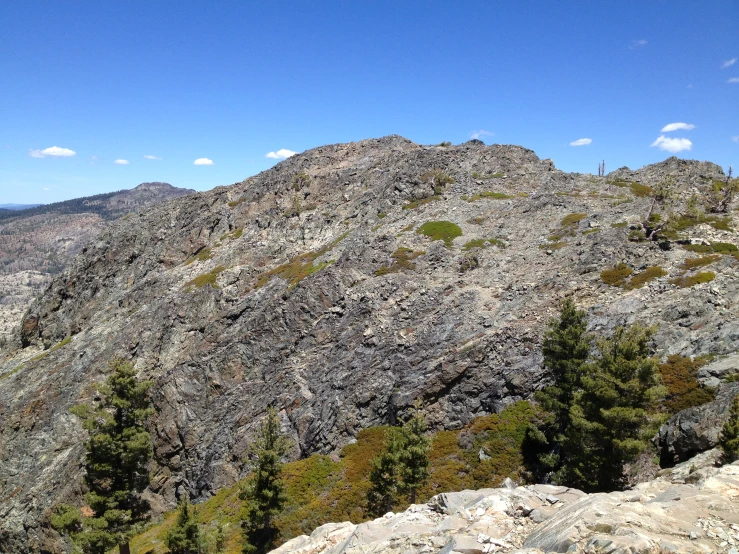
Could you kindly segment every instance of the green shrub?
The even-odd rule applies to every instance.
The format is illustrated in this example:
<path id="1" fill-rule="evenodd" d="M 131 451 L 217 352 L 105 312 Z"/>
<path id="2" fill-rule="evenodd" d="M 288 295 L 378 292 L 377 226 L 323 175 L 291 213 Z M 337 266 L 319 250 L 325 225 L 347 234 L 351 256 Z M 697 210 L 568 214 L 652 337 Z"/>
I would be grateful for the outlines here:
<path id="1" fill-rule="evenodd" d="M 200 250 L 195 254 L 188 259 L 185 263 L 185 265 L 189 265 L 196 261 L 202 261 L 200 262 L 206 261 L 211 258 L 212 254 L 211 249 L 212 248 L 206 247 Z"/>
<path id="2" fill-rule="evenodd" d="M 463 251 L 468 251 L 474 248 L 481 248 L 483 249 L 487 247 L 487 245 L 493 245 L 501 248 L 505 248 L 505 244 L 501 240 L 494 238 L 490 238 L 488 239 L 474 239 L 467 242 L 462 248 Z"/>
<path id="3" fill-rule="evenodd" d="M 600 232 L 601 229 L 597 227 L 595 228 L 593 228 L 585 230 L 582 234 L 583 236 Z"/>
<path id="4" fill-rule="evenodd" d="M 688 258 L 684 261 L 680 267 L 681 270 L 688 271 L 693 270 L 697 268 L 706 266 L 717 261 L 721 258 L 720 255 L 711 255 L 702 257 L 694 258 Z"/>
<path id="5" fill-rule="evenodd" d="M 213 288 L 220 288 L 216 282 L 217 276 L 227 268 L 220 265 L 209 272 L 198 276 L 186 283 L 184 287 L 186 291 L 190 291 L 194 288 L 201 288 L 205 286 L 209 286 Z"/>
<path id="6" fill-rule="evenodd" d="M 377 215 L 378 219 L 384 219 L 387 215 L 387 213 L 383 212 L 379 212 Z"/>
<path id="7" fill-rule="evenodd" d="M 645 197 L 654 195 L 654 189 L 646 185 L 643 185 L 637 182 L 631 182 L 629 186 L 630 190 L 634 196 L 639 197 Z"/>
<path id="8" fill-rule="evenodd" d="M 380 276 L 392 273 L 396 273 L 402 270 L 413 270 L 417 265 L 411 261 L 426 253 L 423 251 L 414 251 L 411 249 L 404 247 L 399 247 L 391 256 L 393 263 L 389 266 L 384 266 L 375 271 L 375 276 Z"/>
<path id="9" fill-rule="evenodd" d="M 737 246 L 731 243 L 718 242 L 710 244 L 713 251 L 719 254 L 731 255 L 736 254 L 739 250 Z"/>
<path id="10" fill-rule="evenodd" d="M 563 218 L 560 224 L 561 227 L 568 227 L 577 225 L 581 221 L 587 217 L 587 214 L 583 213 L 571 213 Z"/>
<path id="11" fill-rule="evenodd" d="M 413 201 L 410 202 L 402 207 L 403 210 L 407 210 L 414 209 L 429 203 L 435 201 L 441 200 L 441 197 L 437 195 L 432 196 Z"/>
<path id="12" fill-rule="evenodd" d="M 647 282 L 667 275 L 667 272 L 658 266 L 652 266 L 633 276 L 629 281 L 623 285 L 625 289 L 630 290 L 643 287 Z"/>
<path id="13" fill-rule="evenodd" d="M 610 286 L 619 287 L 623 285 L 628 277 L 632 274 L 632 269 L 624 263 L 620 263 L 614 268 L 605 270 L 600 273 L 601 280 L 606 284 Z"/>
<path id="14" fill-rule="evenodd" d="M 311 184 L 311 177 L 304 172 L 300 172 L 293 177 L 291 187 L 295 191 L 299 191 Z"/>
<path id="15" fill-rule="evenodd" d="M 483 192 L 475 194 L 471 196 L 462 196 L 462 199 L 468 202 L 473 202 L 478 200 L 487 198 L 494 199 L 507 199 L 514 198 L 514 196 L 499 192 L 483 191 Z"/>
<path id="16" fill-rule="evenodd" d="M 539 245 L 539 249 L 546 250 L 557 250 L 565 247 L 568 243 L 563 241 L 560 241 L 551 243 Z"/>
<path id="17" fill-rule="evenodd" d="M 498 172 L 491 174 L 487 175 L 481 174 L 477 172 L 472 172 L 471 176 L 476 179 L 487 180 L 495 178 L 501 178 L 505 176 L 506 175 L 502 172 Z"/>
<path id="18" fill-rule="evenodd" d="M 711 272 L 701 272 L 691 276 L 682 276 L 670 280 L 670 283 L 681 288 L 686 288 L 712 281 L 715 277 L 715 273 Z"/>
<path id="19" fill-rule="evenodd" d="M 438 168 L 420 175 L 420 181 L 433 185 L 434 194 L 438 195 L 442 193 L 446 186 L 455 182 L 454 178 L 446 174 Z"/>
<path id="20" fill-rule="evenodd" d="M 673 414 L 690 407 L 697 406 L 713 401 L 716 392 L 713 388 L 702 388 L 697 380 L 698 371 L 707 361 L 699 358 L 693 359 L 677 355 L 670 355 L 665 363 L 660 364 L 659 368 L 663 384 L 668 390 L 663 402 L 668 413 Z"/>
<path id="21" fill-rule="evenodd" d="M 428 237 L 433 241 L 442 239 L 447 247 L 451 247 L 455 238 L 463 235 L 461 228 L 457 225 L 448 221 L 431 221 L 425 223 L 416 231 L 418 234 L 422 234 Z"/>

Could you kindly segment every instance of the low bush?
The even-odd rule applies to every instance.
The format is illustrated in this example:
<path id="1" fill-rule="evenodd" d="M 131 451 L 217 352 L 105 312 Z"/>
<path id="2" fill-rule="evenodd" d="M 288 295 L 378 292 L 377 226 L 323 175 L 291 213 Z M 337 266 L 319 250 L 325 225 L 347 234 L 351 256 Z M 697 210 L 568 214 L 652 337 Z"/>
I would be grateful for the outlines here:
<path id="1" fill-rule="evenodd" d="M 425 223 L 416 231 L 418 234 L 422 234 L 428 237 L 433 241 L 438 240 L 444 241 L 445 245 L 450 248 L 452 246 L 454 238 L 461 236 L 463 235 L 461 228 L 457 225 L 448 221 L 430 221 Z"/>
<path id="2" fill-rule="evenodd" d="M 214 288 L 220 288 L 216 282 L 218 275 L 226 269 L 223 265 L 219 265 L 209 272 L 196 277 L 184 285 L 185 290 L 189 292 L 194 288 L 201 288 L 207 286 Z"/>
<path id="3" fill-rule="evenodd" d="M 654 196 L 654 189 L 646 185 L 643 185 L 637 182 L 632 182 L 629 184 L 629 188 L 632 194 L 637 197 L 643 197 Z"/>
<path id="4" fill-rule="evenodd" d="M 211 258 L 212 254 L 211 248 L 205 247 L 200 250 L 195 254 L 188 259 L 185 263 L 185 265 L 189 265 L 197 261 L 202 261 L 200 262 L 206 261 Z"/>
<path id="5" fill-rule="evenodd" d="M 490 238 L 486 239 L 474 239 L 467 242 L 462 248 L 463 251 L 468 251 L 474 248 L 479 248 L 484 249 L 489 245 L 493 245 L 502 248 L 506 248 L 505 244 L 500 240 L 496 238 Z"/>
<path id="6" fill-rule="evenodd" d="M 414 209 L 429 203 L 436 201 L 441 200 L 441 197 L 437 195 L 432 196 L 413 201 L 410 202 L 401 207 L 403 210 L 407 210 Z"/>
<path id="7" fill-rule="evenodd" d="M 715 277 L 715 273 L 711 272 L 701 272 L 691 276 L 681 276 L 670 280 L 670 283 L 681 288 L 686 288 L 712 281 Z"/>
<path id="8" fill-rule="evenodd" d="M 667 412 L 673 414 L 690 407 L 697 406 L 713 401 L 716 392 L 714 389 L 701 387 L 697 379 L 699 368 L 705 364 L 707 360 L 699 358 L 694 359 L 678 355 L 670 355 L 665 363 L 660 364 L 659 368 L 663 384 L 667 390 L 663 403 Z"/>
<path id="9" fill-rule="evenodd" d="M 474 172 L 470 175 L 476 179 L 487 180 L 495 178 L 501 178 L 505 176 L 506 175 L 502 172 L 498 172 L 491 174 L 487 175 L 478 173 L 479 172 Z"/>
<path id="10" fill-rule="evenodd" d="M 600 273 L 601 280 L 606 284 L 610 286 L 619 287 L 623 285 L 628 277 L 632 274 L 632 269 L 624 263 L 619 263 L 617 266 L 611 269 L 605 270 Z"/>
<path id="11" fill-rule="evenodd" d="M 693 270 L 713 263 L 719 260 L 722 257 L 719 255 L 711 255 L 702 257 L 694 258 L 688 258 L 681 264 L 680 269 L 687 271 Z"/>
<path id="12" fill-rule="evenodd" d="M 667 272 L 658 266 L 652 266 L 635 275 L 627 282 L 623 285 L 625 289 L 630 290 L 643 287 L 647 283 L 650 281 L 667 275 Z"/>
<path id="13" fill-rule="evenodd" d="M 515 198 L 515 197 L 501 192 L 483 191 L 483 192 L 475 194 L 471 196 L 462 196 L 462 199 L 468 202 L 473 202 L 482 199 L 506 199 Z"/>
<path id="14" fill-rule="evenodd" d="M 446 187 L 446 186 L 455 182 L 454 178 L 448 175 L 438 168 L 425 173 L 420 176 L 421 181 L 432 185 L 435 195 L 441 194 Z"/>
<path id="15" fill-rule="evenodd" d="M 426 253 L 423 251 L 415 251 L 409 248 L 403 247 L 399 247 L 391 256 L 393 263 L 389 266 L 384 266 L 375 271 L 375 276 L 380 276 L 392 273 L 396 273 L 402 270 L 415 270 L 416 264 L 411 261 Z"/>

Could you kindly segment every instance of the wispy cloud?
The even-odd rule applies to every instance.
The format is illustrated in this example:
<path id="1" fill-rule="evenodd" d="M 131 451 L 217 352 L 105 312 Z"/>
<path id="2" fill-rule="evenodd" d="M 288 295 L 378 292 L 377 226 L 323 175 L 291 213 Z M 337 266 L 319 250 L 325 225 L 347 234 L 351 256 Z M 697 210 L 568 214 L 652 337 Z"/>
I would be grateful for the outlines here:
<path id="1" fill-rule="evenodd" d="M 737 56 L 733 58 L 724 62 L 723 63 L 721 67 L 723 68 L 727 68 L 733 66 L 738 60 Z"/>
<path id="2" fill-rule="evenodd" d="M 588 138 L 580 138 L 570 143 L 570 146 L 583 146 L 588 145 L 592 143 L 592 139 Z"/>
<path id="3" fill-rule="evenodd" d="M 43 190 L 45 191 L 47 191 L 52 190 L 48 187 L 44 187 Z"/>
<path id="4" fill-rule="evenodd" d="M 38 150 L 30 149 L 28 155 L 34 158 L 57 157 L 70 157 L 76 155 L 76 152 L 70 149 L 60 147 L 56 146 L 53 146 L 42 150 Z"/>
<path id="5" fill-rule="evenodd" d="M 211 159 L 205 158 L 197 158 L 193 163 L 193 165 L 214 165 L 214 163 Z"/>
<path id="6" fill-rule="evenodd" d="M 286 149 L 281 149 L 275 152 L 274 151 L 267 153 L 265 157 L 273 159 L 285 159 L 290 157 L 296 154 L 296 152 Z"/>
<path id="7" fill-rule="evenodd" d="M 162 158 L 154 155 L 144 155 L 143 158 L 149 160 L 162 160 Z"/>
<path id="8" fill-rule="evenodd" d="M 131 163 L 127 160 L 123 159 L 117 159 L 112 163 L 119 165 L 128 165 Z"/>
<path id="9" fill-rule="evenodd" d="M 733 142 L 738 143 L 739 143 L 739 136 L 732 136 L 732 138 Z"/>
<path id="10" fill-rule="evenodd" d="M 730 78 L 727 82 L 730 83 L 739 83 L 739 77 L 732 77 L 734 78 Z"/>
<path id="11" fill-rule="evenodd" d="M 672 132 L 678 130 L 691 130 L 695 128 L 695 124 L 689 124 L 682 122 L 678 122 L 672 123 L 666 125 L 659 131 L 663 133 L 668 132 Z"/>
<path id="12" fill-rule="evenodd" d="M 632 41 L 630 46 L 628 47 L 631 49 L 636 49 L 644 46 L 648 44 L 648 41 L 644 39 L 639 39 L 641 40 L 634 40 Z"/>
<path id="13" fill-rule="evenodd" d="M 692 149 L 692 142 L 686 138 L 668 138 L 661 134 L 649 147 L 658 147 L 660 150 L 675 153 Z"/>
<path id="14" fill-rule="evenodd" d="M 492 132 L 490 132 L 486 130 L 476 130 L 471 132 L 470 134 L 470 138 L 473 139 L 480 139 L 480 137 L 485 136 L 492 136 L 495 134 Z"/>

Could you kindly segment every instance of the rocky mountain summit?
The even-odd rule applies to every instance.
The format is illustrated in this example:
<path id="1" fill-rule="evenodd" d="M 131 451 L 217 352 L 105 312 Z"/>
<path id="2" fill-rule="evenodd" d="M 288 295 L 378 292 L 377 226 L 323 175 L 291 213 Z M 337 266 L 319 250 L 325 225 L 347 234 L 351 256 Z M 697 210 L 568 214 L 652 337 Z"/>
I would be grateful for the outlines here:
<path id="1" fill-rule="evenodd" d="M 87 245 L 28 310 L 0 358 L 0 543 L 9 552 L 55 551 L 57 537 L 46 524 L 51 506 L 80 494 L 84 434 L 69 406 L 94 400 L 108 360 L 116 356 L 134 360 L 142 378 L 153 379 L 155 460 L 148 496 L 157 511 L 171 508 L 181 494 L 200 500 L 245 475 L 244 453 L 268 405 L 276 407 L 294 442 L 293 459 L 315 452 L 331 453 L 351 441 L 362 428 L 394 422 L 416 399 L 422 399 L 433 428 L 459 428 L 476 416 L 496 412 L 547 384 L 540 353 L 540 335 L 561 298 L 569 295 L 588 312 L 591 329 L 602 331 L 637 321 L 660 326 L 655 339 L 656 355 L 712 356 L 719 362 L 735 352 L 739 333 L 735 214 L 699 217 L 662 242 L 643 240 L 642 223 L 654 209 L 655 189 L 669 180 L 670 198 L 662 202 L 662 218 L 684 212 L 694 195 L 703 199 L 714 183 L 726 180 L 721 168 L 711 163 L 671 159 L 634 171 L 623 169 L 603 177 L 564 173 L 526 148 L 469 142 L 458 146 L 424 146 L 395 136 L 311 149 L 241 183 L 179 198 L 115 221 Z M 604 279 L 602 271 L 618 267 L 623 279 Z M 739 370 L 732 366 L 721 374 L 720 382 Z"/>
<path id="2" fill-rule="evenodd" d="M 6 341 L 19 324 L 22 316 L 32 301 L 70 261 L 88 241 L 105 229 L 110 221 L 169 199 L 194 193 L 194 190 L 174 187 L 167 183 L 143 183 L 131 190 L 125 190 L 45 205 L 34 206 L 24 209 L 0 210 L 0 343 Z"/>
<path id="3" fill-rule="evenodd" d="M 626 554 L 641 553 L 716 553 L 733 554 L 739 551 L 739 463 L 715 468 L 715 450 L 665 472 L 657 479 L 637 485 L 633 490 L 589 495 L 575 489 L 548 485 L 515 486 L 511 481 L 506 488 L 446 493 L 435 496 L 427 504 L 413 505 L 402 514 L 389 513 L 379 519 L 358 525 L 348 522 L 323 525 L 308 536 L 295 537 L 270 554 L 368 554 L 437 553 L 483 554 L 487 553 L 540 554 L 553 552 Z"/>

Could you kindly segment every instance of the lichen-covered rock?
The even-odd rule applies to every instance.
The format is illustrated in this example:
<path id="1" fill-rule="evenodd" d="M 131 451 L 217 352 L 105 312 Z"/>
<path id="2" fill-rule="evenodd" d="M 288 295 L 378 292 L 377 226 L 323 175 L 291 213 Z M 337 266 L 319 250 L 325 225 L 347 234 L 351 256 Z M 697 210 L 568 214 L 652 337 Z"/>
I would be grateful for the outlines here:
<path id="1" fill-rule="evenodd" d="M 108 360 L 117 355 L 133 360 L 144 378 L 152 379 L 156 414 L 151 424 L 155 447 L 149 496 L 158 512 L 174 505 L 179 492 L 202 499 L 245 475 L 245 451 L 268 405 L 279 407 L 283 428 L 294 440 L 293 457 L 337 450 L 365 427 L 393 422 L 417 399 L 422 399 L 433 428 L 459 428 L 474 417 L 494 412 L 548 384 L 541 365 L 540 336 L 562 297 L 571 296 L 589 313 L 591 329 L 604 332 L 635 321 L 660 325 L 655 342 L 659 354 L 732 354 L 739 338 L 737 258 L 724 254 L 711 265 L 715 280 L 685 289 L 669 283 L 690 253 L 675 245 L 667 250 L 652 242 L 629 242 L 629 223 L 643 221 L 653 202 L 608 177 L 563 173 L 525 148 L 472 142 L 452 147 L 428 147 L 396 136 L 317 148 L 291 158 L 244 182 L 175 200 L 116 222 L 93 241 L 30 307 L 11 345 L 0 352 L 0 542 L 8 552 L 34 552 L 57 538 L 46 524 L 52 506 L 79 495 L 84 433 L 68 407 L 94 398 Z M 721 169 L 713 164 L 681 161 L 639 169 L 644 186 L 670 173 L 679 194 L 711 185 L 701 176 L 724 178 Z M 605 285 L 599 274 L 621 261 L 635 269 L 659 266 L 670 273 L 633 290 Z M 702 224 L 690 230 L 694 240 L 732 242 L 734 233 Z M 460 273 L 460 259 L 474 251 L 477 264 Z M 449 222 L 430 226 L 432 237 L 415 232 L 425 223 Z"/>

